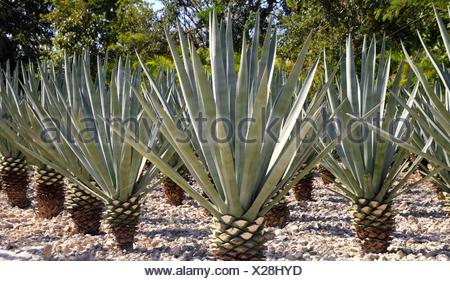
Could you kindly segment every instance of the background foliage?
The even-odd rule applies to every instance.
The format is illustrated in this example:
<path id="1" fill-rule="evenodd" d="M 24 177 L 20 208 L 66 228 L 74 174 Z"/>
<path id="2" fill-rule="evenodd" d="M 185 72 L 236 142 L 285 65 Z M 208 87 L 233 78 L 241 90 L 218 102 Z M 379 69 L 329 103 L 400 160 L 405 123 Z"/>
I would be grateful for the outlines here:
<path id="1" fill-rule="evenodd" d="M 441 55 L 443 49 L 438 39 L 438 31 L 432 9 L 433 2 L 444 17 L 447 17 L 448 0 L 250 0 L 159 0 L 163 8 L 156 10 L 151 0 L 0 0 L 0 64 L 6 61 L 35 60 L 45 56 L 60 60 L 65 49 L 68 53 L 79 53 L 84 49 L 89 48 L 92 54 L 104 55 L 107 51 L 113 54 L 132 55 L 137 52 L 147 61 L 147 65 L 154 71 L 161 65 L 170 65 L 169 52 L 165 38 L 164 28 L 174 33 L 177 21 L 186 30 L 190 38 L 198 48 L 203 60 L 208 61 L 208 54 L 205 50 L 207 39 L 208 12 L 215 7 L 220 17 L 231 11 L 234 23 L 233 45 L 237 51 L 240 47 L 242 36 L 254 25 L 256 12 L 260 11 L 264 31 L 268 17 L 279 23 L 280 54 L 283 59 L 292 59 L 296 57 L 304 40 L 311 29 L 315 29 L 311 60 L 325 48 L 329 59 L 334 60 L 339 59 L 340 49 L 348 33 L 352 34 L 356 46 L 361 46 L 364 35 L 380 37 L 387 36 L 387 47 L 392 50 L 393 62 L 397 63 L 403 59 L 400 49 L 400 42 L 403 42 L 413 55 L 421 47 L 415 30 L 422 34 L 428 46 L 434 49 L 437 56 Z"/>

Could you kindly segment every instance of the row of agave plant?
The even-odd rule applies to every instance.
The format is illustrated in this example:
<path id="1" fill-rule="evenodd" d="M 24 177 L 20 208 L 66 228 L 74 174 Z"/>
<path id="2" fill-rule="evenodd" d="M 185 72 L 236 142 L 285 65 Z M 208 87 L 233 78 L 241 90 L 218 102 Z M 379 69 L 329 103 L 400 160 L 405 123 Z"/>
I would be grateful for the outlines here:
<path id="1" fill-rule="evenodd" d="M 411 185 L 407 181 L 418 166 L 426 175 L 412 185 L 417 185 L 430 179 L 437 184 L 450 204 L 450 112 L 450 74 L 441 61 L 437 62 L 424 44 L 425 51 L 439 77 L 432 86 L 414 60 L 403 50 L 410 70 L 405 84 L 402 78 L 404 63 L 400 66 L 391 82 L 390 58 L 383 41 L 379 52 L 375 40 L 363 43 L 359 71 L 356 66 L 353 46 L 349 37 L 340 65 L 331 70 L 324 57 L 322 81 L 314 84 L 321 59 L 304 67 L 312 34 L 307 39 L 289 75 L 276 68 L 277 30 L 270 23 L 265 37 L 260 41 L 258 18 L 249 43 L 244 36 L 239 64 L 235 62 L 230 17 L 220 23 L 212 11 L 209 32 L 210 65 L 204 67 L 193 44 L 179 31 L 179 47 L 167 36 L 176 71 L 162 71 L 154 78 L 142 62 L 134 69 L 128 59 L 116 59 L 111 70 L 108 59 L 91 62 L 88 54 L 66 58 L 59 66 L 43 61 L 37 67 L 20 65 L 13 70 L 7 66 L 0 77 L 1 180 L 11 204 L 23 208 L 30 205 L 26 193 L 30 180 L 29 166 L 36 167 L 36 206 L 38 215 L 46 219 L 57 215 L 63 207 L 65 190 L 67 208 L 80 233 L 98 235 L 101 218 L 105 218 L 121 249 L 132 249 L 143 200 L 160 182 L 181 188 L 212 215 L 211 256 L 221 260 L 263 260 L 266 239 L 264 217 L 283 200 L 292 187 L 303 181 L 311 184 L 310 170 L 320 163 L 337 179 L 330 189 L 351 202 L 352 226 L 364 252 L 380 253 L 387 251 L 395 226 L 393 200 Z M 445 48 L 450 60 L 450 39 L 444 24 L 436 13 Z M 405 123 L 391 124 L 395 118 L 409 119 L 415 130 L 408 130 Z M 190 174 L 200 188 L 195 188 L 185 174 Z M 350 135 L 354 138 L 366 135 L 363 141 L 353 141 Z M 192 122 L 203 117 L 204 123 Z"/>

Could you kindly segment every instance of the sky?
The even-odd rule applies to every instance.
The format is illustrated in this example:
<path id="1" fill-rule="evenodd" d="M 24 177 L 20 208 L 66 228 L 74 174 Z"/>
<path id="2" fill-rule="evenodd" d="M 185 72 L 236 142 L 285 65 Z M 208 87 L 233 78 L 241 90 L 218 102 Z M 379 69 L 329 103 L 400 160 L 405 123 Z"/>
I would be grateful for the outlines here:
<path id="1" fill-rule="evenodd" d="M 152 4 L 153 4 L 153 8 L 157 10 L 161 9 L 163 7 L 160 1 L 158 0 L 144 0 L 146 1 Z"/>

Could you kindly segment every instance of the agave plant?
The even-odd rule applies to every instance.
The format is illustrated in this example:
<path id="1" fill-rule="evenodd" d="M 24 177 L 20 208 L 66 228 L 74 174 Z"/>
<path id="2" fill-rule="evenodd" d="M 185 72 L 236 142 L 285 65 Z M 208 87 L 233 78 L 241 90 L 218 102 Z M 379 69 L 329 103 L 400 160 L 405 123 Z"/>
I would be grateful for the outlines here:
<path id="1" fill-rule="evenodd" d="M 314 180 L 314 174 L 311 172 L 301 179 L 293 188 L 294 195 L 296 200 L 300 202 L 306 202 L 311 201 L 313 200 L 312 195 Z M 307 163 L 311 162 L 314 159 L 315 155 L 314 153 L 307 162 Z"/>
<path id="2" fill-rule="evenodd" d="M 408 111 L 391 101 L 387 94 L 389 90 L 394 96 L 399 93 L 403 65 L 400 66 L 391 87 L 388 89 L 390 70 L 390 57 L 386 54 L 384 40 L 378 55 L 375 38 L 367 48 L 366 39 L 362 48 L 361 63 L 361 71 L 358 75 L 355 65 L 353 48 L 350 36 L 346 43 L 346 51 L 345 60 L 342 60 L 340 82 L 329 87 L 328 96 L 331 111 L 336 116 L 327 128 L 328 136 L 332 139 L 339 139 L 336 150 L 342 164 L 331 154 L 322 161 L 323 165 L 338 179 L 333 190 L 351 202 L 352 206 L 350 213 L 352 218 L 352 228 L 360 242 L 363 251 L 369 253 L 380 253 L 386 251 L 390 243 L 395 226 L 395 211 L 392 204 L 393 200 L 406 189 L 407 182 L 421 158 L 415 158 L 413 165 L 408 166 L 409 151 L 400 147 L 396 142 L 388 142 L 381 138 L 374 132 L 362 125 L 361 118 L 365 118 L 372 127 L 390 131 L 395 138 L 403 141 L 411 139 L 411 133 L 405 121 L 409 118 Z M 340 138 L 351 127 L 351 137 Z M 412 104 L 414 96 L 411 96 L 406 104 Z M 338 111 L 337 106 L 341 100 L 342 110 Z"/>
<path id="3" fill-rule="evenodd" d="M 118 60 L 112 69 L 109 83 L 106 83 L 107 75 L 107 62 L 104 63 L 97 57 L 97 75 L 92 77 L 89 57 L 86 53 L 79 65 L 74 63 L 75 68 L 64 67 L 64 84 L 59 84 L 57 80 L 43 79 L 45 94 L 52 106 L 44 107 L 29 98 L 34 119 L 40 125 L 39 130 L 31 130 L 21 125 L 21 132 L 39 148 L 39 153 L 23 148 L 28 153 L 59 172 L 75 183 L 80 190 L 72 194 L 72 204 L 80 203 L 88 193 L 106 204 L 106 219 L 116 239 L 118 246 L 123 249 L 132 248 L 140 212 L 140 206 L 145 194 L 157 183 L 148 186 L 158 172 L 154 166 L 144 175 L 142 171 L 146 160 L 129 145 L 123 142 L 120 137 L 112 132 L 113 128 L 121 124 L 143 139 L 147 145 L 153 148 L 156 132 L 152 123 L 145 123 L 142 111 L 132 91 L 138 89 L 140 84 L 140 70 L 131 71 L 130 61 Z M 158 148 L 166 154 L 161 158 L 172 157 L 167 145 L 162 144 Z M 40 134 L 44 131 L 53 132 L 51 140 L 43 139 Z M 10 136 L 13 132 L 7 130 L 8 126 L 1 126 Z"/>
<path id="4" fill-rule="evenodd" d="M 49 167 L 51 174 L 54 170 L 61 170 L 60 167 L 64 167 L 85 180 L 92 180 L 87 172 L 70 148 L 60 143 L 57 147 L 50 138 L 55 138 L 54 133 L 57 129 L 50 126 L 50 119 L 41 113 L 46 109 L 57 123 L 66 122 L 68 112 L 61 111 L 54 105 L 66 102 L 70 105 L 72 112 L 79 112 L 81 108 L 81 98 L 75 94 L 74 80 L 79 79 L 81 64 L 77 63 L 76 57 L 71 64 L 65 57 L 64 68 L 62 66 L 57 73 L 53 65 L 47 67 L 43 63 L 39 68 L 38 78 L 41 85 L 40 89 L 32 88 L 40 92 L 24 91 L 25 103 L 17 99 L 17 91 L 7 96 L 7 108 L 13 118 L 11 123 L 2 125 L 0 130 L 11 139 L 21 144 L 22 151 L 42 167 Z M 66 207 L 71 215 L 78 232 L 91 235 L 99 234 L 100 222 L 104 204 L 95 196 L 79 187 L 77 183 L 71 181 L 67 186 Z M 36 75 L 33 71 L 27 75 Z M 17 137 L 14 132 L 18 133 Z"/>
<path id="5" fill-rule="evenodd" d="M 141 142 L 135 141 L 133 134 L 127 134 L 127 141 L 210 212 L 213 216 L 212 253 L 216 259 L 229 260 L 258 260 L 263 258 L 266 238 L 264 231 L 264 215 L 285 196 L 291 186 L 304 176 L 327 153 L 334 147 L 332 143 L 298 174 L 298 169 L 313 152 L 317 137 L 309 141 L 304 140 L 314 130 L 310 121 L 302 123 L 305 119 L 320 120 L 320 108 L 327 89 L 323 88 L 310 104 L 305 117 L 300 115 L 318 66 L 318 59 L 305 75 L 298 93 L 295 87 L 303 68 L 309 36 L 289 77 L 275 92 L 270 89 L 276 54 L 276 31 L 270 24 L 259 57 L 259 18 L 257 18 L 251 47 L 243 40 L 239 70 L 236 76 L 232 40 L 232 25 L 230 19 L 219 24 L 214 11 L 210 15 L 210 40 L 211 76 L 209 77 L 193 45 L 188 43 L 179 28 L 182 57 L 169 35 L 168 40 L 176 68 L 182 96 L 190 122 L 190 130 L 180 130 L 177 124 L 185 119 L 171 113 L 170 106 L 162 96 L 160 88 L 148 72 L 144 69 L 153 91 L 145 93 L 144 97 L 137 95 L 148 117 L 154 120 L 161 120 L 160 131 L 176 151 L 202 190 L 198 191 L 193 188 L 174 170 Z M 289 106 L 291 99 L 295 99 L 293 106 Z M 203 190 L 208 199 L 201 195 Z M 294 163 L 295 156 L 300 159 Z"/>
<path id="6" fill-rule="evenodd" d="M 295 198 L 299 201 L 308 201 L 312 200 L 312 193 L 314 177 L 312 173 L 309 173 L 306 175 L 292 187 Z M 286 222 L 289 214 L 289 210 L 287 209 L 287 205 L 286 200 L 281 200 L 274 209 L 272 209 L 270 213 L 275 221 L 278 221 L 282 223 L 273 223 L 276 225 L 283 225 L 285 220 Z M 283 84 L 286 80 L 286 75 L 278 68 L 277 74 L 273 80 L 271 92 L 276 92 L 281 89 Z M 292 160 L 294 167 L 300 167 L 299 172 L 305 167 L 314 159 L 316 155 L 315 153 L 311 154 L 305 162 L 302 158 L 301 160 L 302 155 L 301 153 Z M 303 119 L 307 114 L 309 104 L 308 99 L 303 106 L 301 114 Z M 301 88 L 301 83 L 297 82 L 295 91 L 295 95 L 299 95 Z M 294 99 L 293 98 L 290 106 L 293 106 Z M 302 165 L 298 165 L 299 161 L 301 161 Z M 266 222 L 267 225 L 267 219 Z"/>
<path id="7" fill-rule="evenodd" d="M 13 207 L 26 208 L 30 206 L 31 202 L 27 195 L 28 188 L 30 184 L 30 172 L 25 157 L 15 145 L 5 137 L 1 136 L 0 139 L 0 177 L 1 187 L 5 192 L 7 196 L 9 205 Z M 10 86 L 14 89 L 18 89 L 18 73 L 17 68 L 13 74 L 14 78 L 10 77 L 9 63 L 4 73 L 0 67 L 0 118 L 4 120 L 9 118 L 4 105 L 3 99 L 10 91 Z M 14 85 L 8 85 L 6 81 L 15 81 Z"/>
<path id="8" fill-rule="evenodd" d="M 411 143 L 418 149 L 420 149 L 425 146 L 425 145 L 430 138 L 429 134 L 426 133 L 417 122 L 415 122 L 413 139 Z M 432 177 L 430 182 L 432 185 L 433 189 L 437 196 L 437 199 L 441 200 L 445 200 L 445 195 L 444 191 L 446 187 L 446 184 L 442 177 L 438 174 Z M 446 108 L 450 108 L 450 100 L 448 97 L 449 92 L 442 89 L 442 85 L 438 82 L 434 85 L 434 91 L 438 97 L 439 97 L 443 104 L 446 104 Z M 437 143 L 433 142 L 430 147 L 428 151 L 430 152 L 442 162 L 446 162 L 446 153 Z M 430 173 L 430 170 L 434 170 L 434 165 L 427 160 L 423 158 L 419 166 L 419 170 L 421 174 L 426 175 Z M 431 102 L 424 93 L 419 93 L 418 99 L 419 105 L 425 102 L 419 100 L 426 99 L 425 103 L 431 104 L 429 103 Z M 428 119 L 435 120 L 433 114 L 428 108 L 422 107 L 423 113 L 426 114 Z M 408 92 L 406 89 L 405 91 L 407 94 Z"/>
<path id="9" fill-rule="evenodd" d="M 165 194 L 167 203 L 173 206 L 178 206 L 182 204 L 183 202 L 185 193 L 183 189 L 181 188 L 172 180 L 168 177 L 163 175 L 162 174 L 163 178 L 162 184 L 164 193 Z M 172 166 L 177 166 L 180 164 L 182 165 L 181 159 L 177 156 L 175 155 L 170 161 L 169 159 L 169 164 Z M 186 172 L 184 171 L 180 171 L 179 173 L 184 177 L 186 176 Z"/>
<path id="10" fill-rule="evenodd" d="M 435 166 L 434 173 L 438 173 L 440 177 L 435 177 L 435 182 L 439 183 L 439 187 L 443 190 L 446 200 L 445 206 L 450 212 L 450 149 L 449 145 L 450 141 L 450 126 L 448 121 L 450 120 L 450 75 L 444 63 L 437 61 L 424 42 L 419 33 L 419 38 L 429 59 L 434 67 L 439 78 L 445 94 L 434 90 L 433 86 L 429 83 L 423 72 L 420 68 L 409 55 L 405 48 L 403 47 L 407 62 L 416 76 L 422 89 L 412 105 L 405 103 L 401 97 L 394 95 L 398 103 L 408 111 L 414 119 L 427 139 L 433 143 L 424 153 L 420 147 L 407 143 L 402 145 L 407 149 L 426 158 L 429 162 Z M 444 23 L 435 9 L 435 13 L 443 42 L 446 50 L 447 56 L 450 60 L 450 37 Z M 380 135 L 386 138 L 393 138 L 388 132 L 381 131 Z"/>
<path id="11" fill-rule="evenodd" d="M 16 124 L 23 122 L 28 128 L 40 130 L 32 124 L 33 120 L 31 112 L 27 111 L 25 97 L 27 95 L 33 96 L 36 100 L 41 99 L 40 85 L 41 81 L 35 76 L 36 72 L 34 67 L 31 63 L 26 69 L 23 65 L 20 67 L 21 77 L 15 75 L 12 77 L 5 74 L 6 89 L 2 98 L 3 104 L 8 116 L 6 119 L 2 119 L 2 123 L 10 132 L 10 134 L 4 133 L 9 142 L 14 143 L 17 148 L 25 155 L 24 151 L 21 147 L 22 144 L 30 150 L 38 151 L 36 149 L 25 136 L 16 134 Z M 37 167 L 36 182 L 34 186 L 36 191 L 36 214 L 42 218 L 49 219 L 60 214 L 64 207 L 64 187 L 63 176 L 58 173 L 35 158 L 26 155 L 29 163 Z"/>
<path id="12" fill-rule="evenodd" d="M 180 96 L 173 71 L 171 70 L 164 71 L 164 69 L 161 69 L 158 74 L 157 81 L 161 90 L 161 94 L 170 106 L 170 111 L 174 114 L 179 115 L 183 115 L 185 110 L 184 104 Z M 168 177 L 163 175 L 162 186 L 167 201 L 170 205 L 177 206 L 182 204 L 185 192 L 173 181 Z M 175 153 L 168 163 L 180 173 L 185 179 L 189 179 L 189 173 L 178 155 Z M 160 133 L 159 137 L 162 139 L 164 138 Z"/>

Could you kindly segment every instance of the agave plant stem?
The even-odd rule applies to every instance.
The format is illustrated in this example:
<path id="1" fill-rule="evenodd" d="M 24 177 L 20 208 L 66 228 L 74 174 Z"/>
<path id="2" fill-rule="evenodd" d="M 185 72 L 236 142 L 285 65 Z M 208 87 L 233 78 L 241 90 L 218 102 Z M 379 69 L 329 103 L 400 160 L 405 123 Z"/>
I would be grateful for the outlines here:
<path id="1" fill-rule="evenodd" d="M 214 217 L 213 222 L 213 232 L 211 240 L 212 244 L 212 255 L 216 260 L 233 261 L 238 261 L 263 260 L 266 247 L 265 243 L 267 239 L 264 229 L 264 217 L 260 217 L 253 221 L 248 221 L 240 218 L 236 218 L 229 215 L 225 215 L 218 219 Z"/>
<path id="2" fill-rule="evenodd" d="M 50 168 L 47 167 L 43 168 L 39 168 L 36 175 L 36 182 L 35 186 L 36 192 L 36 213 L 40 218 L 49 219 L 58 216 L 62 212 L 64 208 L 65 194 L 65 187 L 64 180 L 63 176 L 56 172 Z"/>
<path id="3" fill-rule="evenodd" d="M 0 178 L 1 184 L 7 196 L 9 205 L 12 207 L 16 207 L 24 209 L 31 205 L 31 201 L 27 195 L 28 188 L 30 184 L 30 178 L 27 163 L 24 157 L 17 157 L 19 158 L 0 156 Z"/>
<path id="4" fill-rule="evenodd" d="M 437 199 L 443 201 L 441 200 L 445 200 L 446 197 L 443 190 L 438 186 L 434 184 L 432 184 L 433 186 L 433 191 L 435 192 Z"/>
<path id="5" fill-rule="evenodd" d="M 164 195 L 165 193 L 167 203 L 173 206 L 178 206 L 182 204 L 184 197 L 184 191 L 174 182 L 168 177 L 164 177 L 162 185 L 163 185 Z"/>
<path id="6" fill-rule="evenodd" d="M 301 179 L 298 183 L 293 186 L 293 189 L 294 195 L 297 201 L 312 201 L 312 195 L 314 179 L 314 175 L 311 173 Z"/>
<path id="7" fill-rule="evenodd" d="M 322 165 L 319 165 L 317 168 L 319 173 L 320 173 L 321 178 L 324 185 L 327 185 L 333 183 L 336 177 L 326 168 Z"/>
<path id="8" fill-rule="evenodd" d="M 286 225 L 288 221 L 290 213 L 290 211 L 287 204 L 287 201 L 288 200 L 284 199 L 280 201 L 264 216 L 265 220 L 265 226 L 267 227 L 271 227 L 284 228 Z"/>
<path id="9" fill-rule="evenodd" d="M 111 231 L 115 237 L 117 245 L 120 249 L 125 250 L 129 250 L 133 248 L 134 238 L 135 237 L 139 220 L 141 204 L 139 197 L 133 197 L 126 201 L 113 200 L 106 205 L 106 219 L 111 230 Z"/>
<path id="10" fill-rule="evenodd" d="M 362 251 L 366 253 L 381 253 L 386 252 L 392 238 L 392 234 L 394 230 L 394 215 L 391 203 L 383 203 L 375 201 L 371 201 L 361 198 L 354 202 L 351 211 L 352 219 L 352 228 L 360 242 Z"/>
<path id="11" fill-rule="evenodd" d="M 104 208 L 104 203 L 88 192 L 81 188 L 76 184 L 68 184 L 66 192 L 66 208 L 71 216 L 76 228 L 76 231 L 83 234 L 98 235 L 99 233 L 102 216 Z"/>

